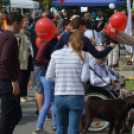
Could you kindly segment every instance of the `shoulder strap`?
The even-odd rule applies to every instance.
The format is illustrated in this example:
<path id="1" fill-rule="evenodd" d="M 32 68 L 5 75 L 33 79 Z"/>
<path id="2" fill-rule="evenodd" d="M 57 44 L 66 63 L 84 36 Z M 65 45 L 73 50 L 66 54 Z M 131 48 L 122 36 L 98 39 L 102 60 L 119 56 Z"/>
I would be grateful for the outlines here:
<path id="1" fill-rule="evenodd" d="M 92 30 L 94 39 L 95 39 L 95 35 L 94 30 Z"/>
<path id="2" fill-rule="evenodd" d="M 89 69 L 91 69 L 102 81 L 108 85 L 96 71 L 95 73 L 95 70 L 90 66 L 89 65 Z"/>

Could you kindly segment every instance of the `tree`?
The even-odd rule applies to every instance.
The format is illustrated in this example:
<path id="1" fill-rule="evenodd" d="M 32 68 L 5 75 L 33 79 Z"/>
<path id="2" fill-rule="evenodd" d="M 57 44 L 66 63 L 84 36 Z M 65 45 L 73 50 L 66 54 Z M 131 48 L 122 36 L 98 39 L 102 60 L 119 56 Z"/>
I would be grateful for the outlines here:
<path id="1" fill-rule="evenodd" d="M 35 0 L 33 1 L 38 1 L 39 2 L 42 9 L 45 10 L 50 8 L 51 6 L 52 8 L 52 0 Z"/>

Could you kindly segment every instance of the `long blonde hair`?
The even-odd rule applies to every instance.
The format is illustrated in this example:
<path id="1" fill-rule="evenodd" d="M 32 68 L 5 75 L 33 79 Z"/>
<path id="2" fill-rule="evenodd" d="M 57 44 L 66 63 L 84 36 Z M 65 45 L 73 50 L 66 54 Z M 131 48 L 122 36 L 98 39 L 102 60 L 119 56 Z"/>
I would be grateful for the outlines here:
<path id="1" fill-rule="evenodd" d="M 76 50 L 76 52 L 83 62 L 84 60 L 84 59 L 82 55 L 82 51 L 84 40 L 83 36 L 79 30 L 75 30 L 77 31 L 74 31 L 70 37 L 69 42 L 70 42 L 72 47 L 74 50 L 75 52 Z"/>

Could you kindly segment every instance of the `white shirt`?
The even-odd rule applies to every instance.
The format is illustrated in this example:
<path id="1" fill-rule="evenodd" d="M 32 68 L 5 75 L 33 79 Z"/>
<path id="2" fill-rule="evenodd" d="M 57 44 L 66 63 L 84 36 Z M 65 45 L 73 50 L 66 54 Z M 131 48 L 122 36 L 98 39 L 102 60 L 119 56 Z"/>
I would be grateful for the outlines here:
<path id="1" fill-rule="evenodd" d="M 99 46 L 101 43 L 100 44 L 100 39 L 99 39 L 96 31 L 94 30 L 88 30 L 83 34 L 88 38 L 96 39 L 95 46 Z"/>
<path id="2" fill-rule="evenodd" d="M 111 90 L 112 88 L 111 84 L 110 86 L 111 80 L 116 81 L 118 80 L 110 73 L 110 72 L 107 68 L 105 64 L 101 64 L 97 63 L 94 59 L 92 59 L 89 64 L 90 66 L 94 71 L 92 71 L 90 68 L 90 81 L 91 85 L 95 86 L 96 87 L 102 87 L 108 90 Z M 94 72 L 95 71 L 99 76 L 97 76 Z M 100 75 L 101 77 L 101 78 L 99 77 Z"/>
<path id="3" fill-rule="evenodd" d="M 95 46 L 99 46 L 100 44 L 100 39 L 99 39 L 96 31 L 94 30 L 88 30 L 83 34 L 88 38 L 96 39 Z M 89 52 L 89 63 L 93 58 L 93 57 Z M 93 32 L 94 32 L 94 33 L 93 34 Z M 95 36 L 95 37 L 94 38 L 94 36 Z"/>

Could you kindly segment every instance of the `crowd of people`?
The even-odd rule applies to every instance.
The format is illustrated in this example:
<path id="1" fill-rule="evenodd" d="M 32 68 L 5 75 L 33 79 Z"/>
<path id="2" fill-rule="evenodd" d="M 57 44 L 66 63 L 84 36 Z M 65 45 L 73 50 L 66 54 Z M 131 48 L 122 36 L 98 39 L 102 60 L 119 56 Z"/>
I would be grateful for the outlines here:
<path id="1" fill-rule="evenodd" d="M 33 98 L 27 96 L 27 88 L 30 77 L 31 71 L 35 71 L 37 85 L 35 93 L 36 103 L 37 109 L 36 114 L 39 116 L 37 125 L 31 134 L 47 134 L 43 127 L 46 118 L 48 120 L 52 118 L 52 122 L 51 133 L 62 134 L 68 133 L 71 134 L 78 134 L 81 130 L 79 129 L 84 108 L 85 101 L 84 98 L 85 86 L 84 85 L 88 80 L 92 86 L 99 88 L 103 88 L 112 92 L 116 89 L 120 92 L 121 97 L 132 95 L 132 91 L 120 86 L 118 78 L 117 72 L 119 64 L 119 44 L 122 43 L 133 46 L 134 44 L 134 38 L 113 28 L 112 27 L 111 32 L 118 34 L 118 37 L 112 37 L 107 34 L 105 30 L 109 19 L 107 15 L 102 15 L 101 9 L 96 9 L 96 18 L 93 18 L 92 14 L 87 13 L 82 17 L 75 13 L 69 18 L 66 13 L 58 12 L 52 15 L 48 10 L 42 13 L 42 16 L 32 19 L 30 14 L 23 16 L 15 12 L 8 14 L 4 11 L 2 14 L 3 19 L 6 20 L 6 29 L 1 29 L 0 40 L 0 87 L 1 109 L 0 134 L 12 134 L 15 127 L 21 119 L 22 115 L 20 102 L 25 103 L 28 101 L 33 101 Z M 51 19 L 56 28 L 55 36 L 49 41 L 42 41 L 39 49 L 36 43 L 37 35 L 35 31 L 35 25 L 40 18 L 47 18 Z M 105 65 L 108 54 L 108 66 Z M 50 108 L 52 105 L 52 113 L 51 115 Z M 128 112 L 132 115 L 132 111 Z"/>

